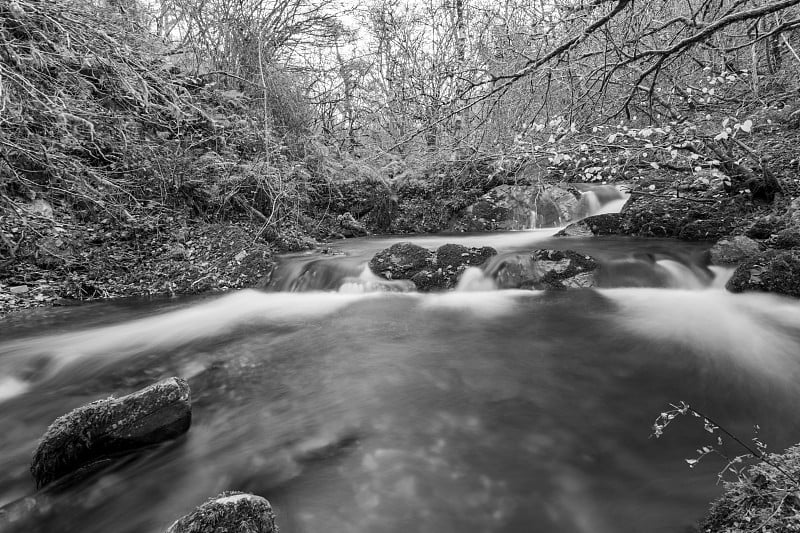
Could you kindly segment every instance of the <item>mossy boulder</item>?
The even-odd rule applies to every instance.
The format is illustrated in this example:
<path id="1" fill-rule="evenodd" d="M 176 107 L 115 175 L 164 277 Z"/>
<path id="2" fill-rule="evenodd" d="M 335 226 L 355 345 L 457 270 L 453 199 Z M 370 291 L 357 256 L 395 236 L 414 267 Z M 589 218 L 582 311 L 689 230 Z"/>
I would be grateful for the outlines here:
<path id="1" fill-rule="evenodd" d="M 141 390 L 119 398 L 112 397 L 96 401 L 76 409 L 58 418 L 50 425 L 35 451 L 31 468 L 37 487 L 41 487 L 62 477 L 99 461 L 179 436 L 187 431 L 191 423 L 191 400 L 189 386 L 185 380 L 178 378 L 169 378 Z"/>
<path id="2" fill-rule="evenodd" d="M 468 266 L 480 266 L 491 257 L 496 255 L 497 251 L 492 247 L 470 248 L 465 246 L 456 244 L 446 244 L 439 247 L 436 251 L 436 266 L 445 270 L 456 270 Z"/>
<path id="3" fill-rule="evenodd" d="M 422 270 L 414 275 L 411 280 L 416 288 L 419 292 L 427 292 L 452 288 L 456 285 L 456 280 L 446 275 L 440 270 Z"/>
<path id="4" fill-rule="evenodd" d="M 174 523 L 169 527 L 166 533 L 271 533 L 279 531 L 275 523 L 275 516 L 269 501 L 262 497 L 240 492 L 232 491 L 223 493 L 211 499 Z"/>
<path id="5" fill-rule="evenodd" d="M 411 243 L 399 243 L 376 254 L 370 262 L 370 267 L 373 272 L 388 279 L 410 279 L 421 292 L 450 289 L 455 287 L 461 274 L 468 266 L 479 266 L 498 253 L 492 247 L 470 248 L 456 244 L 446 244 L 440 247 L 434 252 Z"/>
<path id="6" fill-rule="evenodd" d="M 754 240 L 746 236 L 735 236 L 730 238 L 721 239 L 711 248 L 710 253 L 711 262 L 716 265 L 731 265 L 738 264 L 758 254 L 761 250 L 761 246 Z"/>
<path id="7" fill-rule="evenodd" d="M 733 292 L 757 291 L 777 293 L 796 297 L 800 297 L 800 250 L 781 251 L 777 250 L 770 250 L 747 260 L 739 265 L 725 287 Z"/>
<path id="8" fill-rule="evenodd" d="M 370 260 L 369 267 L 374 273 L 388 279 L 410 279 L 416 274 L 432 266 L 435 256 L 433 252 L 410 242 L 395 243 L 390 247 L 379 252 Z"/>

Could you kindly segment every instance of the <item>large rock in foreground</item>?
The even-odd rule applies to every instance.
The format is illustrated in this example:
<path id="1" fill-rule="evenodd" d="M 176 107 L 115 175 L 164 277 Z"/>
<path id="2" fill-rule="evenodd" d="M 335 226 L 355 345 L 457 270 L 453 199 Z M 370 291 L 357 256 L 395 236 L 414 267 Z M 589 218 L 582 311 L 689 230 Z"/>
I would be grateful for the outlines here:
<path id="1" fill-rule="evenodd" d="M 166 533 L 272 533 L 278 530 L 275 525 L 275 517 L 270 504 L 265 498 L 240 492 L 225 492 L 205 503 L 171 525 Z"/>
<path id="2" fill-rule="evenodd" d="M 170 378 L 123 397 L 99 400 L 78 408 L 56 419 L 49 427 L 35 451 L 31 471 L 38 487 L 42 486 L 103 459 L 179 436 L 189 429 L 191 422 L 191 402 L 189 386 L 185 380 L 178 378 Z"/>
<path id="3" fill-rule="evenodd" d="M 771 250 L 760 254 L 740 264 L 725 287 L 732 292 L 757 291 L 778 293 L 796 297 L 800 297 L 800 250 L 782 251 Z"/>

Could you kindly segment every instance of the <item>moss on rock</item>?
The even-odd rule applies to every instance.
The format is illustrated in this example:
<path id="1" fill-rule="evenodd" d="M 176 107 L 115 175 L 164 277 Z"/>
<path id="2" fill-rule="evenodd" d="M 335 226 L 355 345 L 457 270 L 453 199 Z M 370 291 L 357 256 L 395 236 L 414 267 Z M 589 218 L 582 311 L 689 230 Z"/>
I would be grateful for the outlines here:
<path id="1" fill-rule="evenodd" d="M 700 524 L 700 531 L 707 533 L 742 533 L 756 531 L 791 532 L 800 530 L 800 486 L 797 478 L 800 473 L 800 446 L 794 446 L 782 454 L 769 454 L 768 459 L 771 464 L 761 462 L 750 467 L 747 473 L 736 482 L 726 483 L 724 495 L 711 505 L 709 512 Z M 795 479 L 787 479 L 786 475 L 773 465 L 780 466 L 782 470 L 792 475 Z"/>
<path id="2" fill-rule="evenodd" d="M 410 279 L 420 291 L 442 290 L 453 288 L 466 267 L 482 265 L 489 258 L 497 254 L 496 250 L 490 247 L 470 248 L 455 244 L 444 244 L 434 252 L 412 243 L 399 243 L 377 253 L 370 261 L 369 266 L 373 272 L 388 279 Z"/>
<path id="3" fill-rule="evenodd" d="M 477 266 L 481 265 L 492 256 L 497 255 L 497 251 L 493 247 L 471 248 L 456 244 L 446 244 L 439 247 L 436 251 L 436 264 L 439 268 L 446 269 L 457 269 L 464 266 Z"/>
<path id="4" fill-rule="evenodd" d="M 757 291 L 777 293 L 796 297 L 800 297 L 800 250 L 781 251 L 771 250 L 760 254 L 740 264 L 725 287 L 733 292 Z"/>
<path id="5" fill-rule="evenodd" d="M 774 247 L 782 249 L 800 248 L 800 229 L 792 227 L 793 228 L 787 228 L 778 232 L 774 239 Z"/>
<path id="6" fill-rule="evenodd" d="M 169 378 L 141 390 L 120 398 L 109 398 L 95 401 L 74 410 L 58 418 L 50 425 L 35 451 L 30 469 L 38 488 L 64 476 L 104 458 L 160 442 L 177 436 L 187 431 L 191 423 L 191 403 L 189 386 L 185 380 L 178 378 Z"/>
<path id="7" fill-rule="evenodd" d="M 275 524 L 275 516 L 269 501 L 262 497 L 236 491 L 229 491 L 221 494 L 211 499 L 171 525 L 166 533 L 271 533 L 279 531 Z"/>
<path id="8" fill-rule="evenodd" d="M 710 250 L 710 257 L 713 264 L 718 265 L 732 265 L 740 263 L 757 254 L 762 250 L 757 242 L 750 238 L 745 236 L 735 236 L 733 237 L 719 240 Z"/>
<path id="9" fill-rule="evenodd" d="M 411 279 L 414 275 L 430 266 L 434 259 L 434 254 L 429 250 L 410 242 L 396 243 L 388 248 L 377 253 L 370 261 L 369 266 L 374 273 L 388 279 Z"/>

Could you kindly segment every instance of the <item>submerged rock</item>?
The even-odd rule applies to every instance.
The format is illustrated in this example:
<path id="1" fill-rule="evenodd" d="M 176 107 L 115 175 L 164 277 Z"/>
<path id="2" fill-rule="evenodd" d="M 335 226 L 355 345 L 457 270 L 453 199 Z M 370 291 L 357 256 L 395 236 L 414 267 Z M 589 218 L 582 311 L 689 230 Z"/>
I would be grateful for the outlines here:
<path id="1" fill-rule="evenodd" d="M 275 524 L 275 516 L 269 501 L 262 497 L 251 494 L 235 492 L 225 492 L 211 499 L 171 525 L 166 533 L 272 533 L 278 530 Z"/>
<path id="2" fill-rule="evenodd" d="M 751 238 L 742 235 L 733 237 L 722 239 L 713 246 L 710 251 L 711 262 L 716 265 L 732 265 L 740 263 L 754 256 L 760 252 L 761 248 L 759 244 Z"/>
<path id="3" fill-rule="evenodd" d="M 540 275 L 536 268 L 535 261 L 531 254 L 518 254 L 518 255 L 506 257 L 499 263 L 493 266 L 492 270 L 486 273 L 495 281 L 498 288 L 502 289 L 521 288 L 532 288 L 535 281 L 539 279 Z"/>
<path id="4" fill-rule="evenodd" d="M 591 287 L 596 285 L 595 275 L 598 264 L 593 258 L 570 250 L 563 251 L 555 250 L 539 249 L 528 255 L 524 254 L 509 257 L 492 268 L 488 274 L 495 282 L 499 288 L 548 289 L 562 290 L 569 288 Z"/>
<path id="5" fill-rule="evenodd" d="M 191 423 L 191 403 L 189 386 L 185 380 L 178 378 L 170 378 L 123 397 L 99 400 L 78 408 L 56 419 L 50 426 L 41 440 L 34 454 L 31 470 L 38 488 L 66 475 L 116 455 L 176 437 L 187 431 Z"/>
<path id="6" fill-rule="evenodd" d="M 751 258 L 739 265 L 726 286 L 729 291 L 736 292 L 753 291 L 772 292 L 796 297 L 800 297 L 800 250 L 784 251 L 770 250 Z"/>
<path id="7" fill-rule="evenodd" d="M 557 289 L 591 287 L 595 285 L 594 272 L 597 268 L 598 264 L 592 257 L 569 250 L 564 251 L 539 249 L 532 252 L 537 267 L 542 274 L 534 288 Z"/>

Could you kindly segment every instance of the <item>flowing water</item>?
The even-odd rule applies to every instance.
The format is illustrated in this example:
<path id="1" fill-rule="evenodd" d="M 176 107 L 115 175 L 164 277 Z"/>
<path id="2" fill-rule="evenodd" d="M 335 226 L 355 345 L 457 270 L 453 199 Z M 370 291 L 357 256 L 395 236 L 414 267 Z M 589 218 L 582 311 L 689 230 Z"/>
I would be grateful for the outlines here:
<path id="1" fill-rule="evenodd" d="M 282 533 L 515 532 L 686 532 L 721 491 L 715 476 L 725 462 L 709 457 L 692 470 L 685 465 L 699 447 L 716 441 L 695 419 L 676 419 L 661 439 L 650 438 L 652 421 L 672 402 L 686 401 L 748 440 L 758 423 L 761 437 L 776 451 L 800 439 L 795 406 L 800 398 L 800 306 L 796 301 L 763 294 L 732 295 L 720 288 L 728 271 L 704 267 L 703 245 L 623 238 L 551 239 L 552 229 L 491 235 L 423 237 L 412 240 L 430 248 L 448 242 L 493 246 L 508 255 L 540 247 L 572 248 L 601 258 L 604 288 L 553 292 L 495 290 L 481 271 L 468 271 L 460 290 L 436 294 L 405 292 L 402 282 L 385 283 L 363 272 L 366 259 L 397 239 L 361 239 L 342 242 L 327 253 L 286 257 L 267 291 L 250 290 L 202 299 L 114 302 L 40 311 L 0 321 L 0 501 L 18 522 L 0 521 L 0 529 L 31 532 L 156 532 L 223 489 L 251 491 L 272 501 Z M 193 393 L 193 425 L 185 436 L 124 459 L 65 490 L 36 493 L 28 468 L 38 439 L 55 417 L 95 399 L 127 393 L 169 376 L 187 377 Z M 732 455 L 740 452 L 727 441 L 722 447 Z"/>

